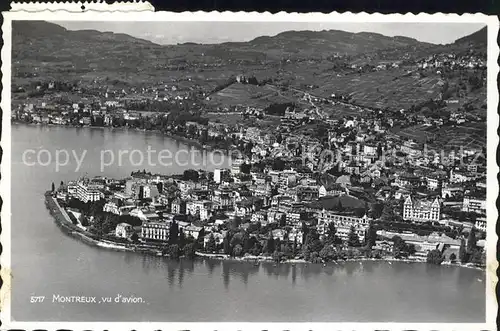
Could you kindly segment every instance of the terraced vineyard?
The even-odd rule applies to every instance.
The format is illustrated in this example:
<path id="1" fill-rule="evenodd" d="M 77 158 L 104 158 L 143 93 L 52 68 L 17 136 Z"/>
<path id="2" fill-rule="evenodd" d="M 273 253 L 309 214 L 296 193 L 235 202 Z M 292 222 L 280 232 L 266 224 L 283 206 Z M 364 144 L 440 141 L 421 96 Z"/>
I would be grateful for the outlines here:
<path id="1" fill-rule="evenodd" d="M 320 96 L 328 97 L 333 94 L 342 95 L 351 95 L 353 103 L 363 106 L 379 108 L 388 108 L 394 110 L 407 109 L 422 102 L 437 98 L 445 82 L 439 76 L 435 75 L 430 77 L 420 78 L 416 75 L 406 73 L 401 70 L 387 70 L 368 73 L 361 75 L 356 74 L 339 77 L 325 76 L 321 78 L 323 82 L 313 93 Z"/>
<path id="2" fill-rule="evenodd" d="M 428 143 L 428 147 L 440 151 L 442 150 L 448 152 L 453 150 L 458 151 L 462 150 L 479 151 L 486 147 L 486 123 L 479 122 L 475 123 L 465 123 L 459 126 L 444 126 L 439 128 L 432 126 L 418 125 L 402 129 L 403 130 L 396 129 L 391 131 L 403 140 L 410 139 L 420 143 Z"/>

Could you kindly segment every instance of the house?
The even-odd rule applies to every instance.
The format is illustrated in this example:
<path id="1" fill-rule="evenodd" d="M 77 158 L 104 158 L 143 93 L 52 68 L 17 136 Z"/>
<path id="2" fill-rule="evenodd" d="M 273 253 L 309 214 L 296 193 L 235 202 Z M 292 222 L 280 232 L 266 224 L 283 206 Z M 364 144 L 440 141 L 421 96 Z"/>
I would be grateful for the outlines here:
<path id="1" fill-rule="evenodd" d="M 444 184 L 441 190 L 441 197 L 444 199 L 449 199 L 461 194 L 463 191 L 463 185 L 458 183 L 454 183 L 456 184 Z"/>
<path id="2" fill-rule="evenodd" d="M 297 187 L 297 198 L 301 201 L 311 201 L 315 200 L 319 198 L 319 192 L 318 187 L 314 186 L 302 186 L 302 185 Z"/>
<path id="3" fill-rule="evenodd" d="M 441 207 L 441 202 L 437 196 L 434 200 L 414 199 L 410 194 L 406 199 L 403 206 L 403 219 L 418 222 L 439 221 L 440 217 Z"/>
<path id="4" fill-rule="evenodd" d="M 213 235 L 216 243 L 216 245 L 222 245 L 224 239 L 224 235 L 221 233 L 212 233 L 204 236 L 204 247 L 206 248 L 207 245 L 209 241 L 211 236 Z"/>
<path id="5" fill-rule="evenodd" d="M 480 230 L 482 231 L 486 231 L 487 224 L 486 223 L 486 217 L 481 217 L 477 219 L 474 225 L 475 228 Z"/>
<path id="6" fill-rule="evenodd" d="M 485 215 L 486 213 L 486 194 L 485 190 L 479 190 L 471 191 L 469 190 L 465 192 L 463 200 L 462 211 L 469 212 L 473 212 Z"/>
<path id="7" fill-rule="evenodd" d="M 393 241 L 385 240 L 376 240 L 375 242 L 375 246 L 372 247 L 373 249 L 390 254 L 392 254 L 393 250 L 394 243 Z"/>
<path id="8" fill-rule="evenodd" d="M 127 223 L 119 223 L 116 227 L 115 232 L 115 236 L 121 238 L 128 238 L 132 235 L 133 231 L 133 226 Z"/>
<path id="9" fill-rule="evenodd" d="M 212 209 L 214 203 L 212 201 L 206 200 L 195 200 L 191 201 L 186 202 L 186 213 L 192 215 L 196 215 L 200 217 L 200 220 L 206 220 L 210 217 Z"/>
<path id="10" fill-rule="evenodd" d="M 198 239 L 200 233 L 203 228 L 203 227 L 200 226 L 190 225 L 184 228 L 184 234 L 187 236 L 191 236 L 195 239 Z"/>
<path id="11" fill-rule="evenodd" d="M 174 214 L 186 214 L 186 202 L 180 199 L 174 199 L 171 204 L 171 212 Z"/>
<path id="12" fill-rule="evenodd" d="M 347 189 L 340 184 L 332 183 L 328 183 L 330 184 L 321 185 L 319 188 L 318 197 L 320 198 L 326 196 L 335 196 L 347 193 Z"/>
<path id="13" fill-rule="evenodd" d="M 426 176 L 427 188 L 430 190 L 437 190 L 441 188 L 443 184 L 444 178 L 444 176 L 437 174 L 431 174 Z"/>
<path id="14" fill-rule="evenodd" d="M 254 213 L 253 213 L 251 217 L 251 222 L 253 223 L 258 222 L 262 223 L 260 224 L 266 223 L 267 219 L 267 212 L 263 211 L 258 211 Z"/>

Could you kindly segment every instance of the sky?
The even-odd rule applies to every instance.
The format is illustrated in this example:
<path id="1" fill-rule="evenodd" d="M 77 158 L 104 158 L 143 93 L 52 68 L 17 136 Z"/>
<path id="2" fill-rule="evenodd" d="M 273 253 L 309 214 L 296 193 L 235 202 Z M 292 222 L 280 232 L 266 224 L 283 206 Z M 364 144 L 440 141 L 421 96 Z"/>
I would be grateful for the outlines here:
<path id="1" fill-rule="evenodd" d="M 123 22 L 103 21 L 99 22 L 69 21 L 51 21 L 70 30 L 92 29 L 104 32 L 109 31 L 117 33 L 124 33 L 132 36 L 149 40 L 159 44 L 173 44 L 189 42 L 212 44 L 233 41 L 248 41 L 260 36 L 273 36 L 283 31 L 296 30 L 310 30 L 314 31 L 325 30 L 341 30 L 351 32 L 374 32 L 389 36 L 404 36 L 414 38 L 420 41 L 441 44 L 452 43 L 457 39 L 470 34 L 481 29 L 485 25 L 478 23 L 371 23 L 310 22 L 260 22 L 256 23 L 250 22 Z"/>

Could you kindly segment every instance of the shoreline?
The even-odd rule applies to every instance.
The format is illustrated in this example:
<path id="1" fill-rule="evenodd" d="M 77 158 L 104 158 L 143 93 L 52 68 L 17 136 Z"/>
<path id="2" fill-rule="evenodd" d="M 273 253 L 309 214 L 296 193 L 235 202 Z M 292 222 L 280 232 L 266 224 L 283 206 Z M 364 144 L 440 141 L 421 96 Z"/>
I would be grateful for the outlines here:
<path id="1" fill-rule="evenodd" d="M 100 238 L 82 229 L 64 217 L 64 208 L 59 205 L 56 198 L 52 196 L 50 190 L 45 193 L 46 206 L 49 212 L 54 219 L 54 221 L 66 235 L 77 239 L 90 246 L 117 251 L 145 254 L 166 257 L 160 248 L 137 244 L 126 244 Z M 352 259 L 340 260 L 321 263 L 314 263 L 300 259 L 295 259 L 287 260 L 276 263 L 271 256 L 254 256 L 250 255 L 242 257 L 231 257 L 226 254 L 214 253 L 205 253 L 196 251 L 195 256 L 204 259 L 230 261 L 235 261 L 245 263 L 273 263 L 277 265 L 282 264 L 314 264 L 326 266 L 341 265 L 346 262 L 358 262 L 360 263 L 369 261 L 378 262 L 385 262 L 391 264 L 392 262 L 409 263 L 427 263 L 424 258 L 404 259 L 398 259 L 391 257 L 385 257 L 380 259 L 363 257 Z M 485 269 L 474 265 L 457 263 L 444 262 L 440 265 L 454 266 L 484 271 Z"/>
<path id="2" fill-rule="evenodd" d="M 130 131 L 145 133 L 153 133 L 159 135 L 163 137 L 169 138 L 176 142 L 184 144 L 191 147 L 194 147 L 200 150 L 205 151 L 211 152 L 218 149 L 216 147 L 206 144 L 202 144 L 198 141 L 194 139 L 171 133 L 166 133 L 159 130 L 148 130 L 136 128 L 122 127 L 99 126 L 81 125 L 64 125 L 49 123 L 30 123 L 22 121 L 16 120 L 12 120 L 11 123 L 30 126 L 51 127 L 76 128 L 74 129 L 96 129 L 114 131 L 121 131 L 125 132 Z M 230 155 L 229 151 L 226 147 L 225 149 L 221 149 L 218 151 L 222 151 L 225 156 Z"/>

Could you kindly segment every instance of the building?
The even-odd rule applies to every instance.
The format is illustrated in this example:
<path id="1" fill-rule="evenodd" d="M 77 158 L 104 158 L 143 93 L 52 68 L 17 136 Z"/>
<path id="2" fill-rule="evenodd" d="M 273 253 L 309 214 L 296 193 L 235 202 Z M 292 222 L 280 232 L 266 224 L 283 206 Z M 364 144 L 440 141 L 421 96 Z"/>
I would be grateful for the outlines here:
<path id="1" fill-rule="evenodd" d="M 119 223 L 116 227 L 115 232 L 115 236 L 117 237 L 124 238 L 128 238 L 133 232 L 133 226 L 127 223 Z"/>
<path id="2" fill-rule="evenodd" d="M 432 250 L 440 248 L 442 251 L 446 247 L 452 249 L 459 249 L 461 242 L 459 239 L 453 239 L 449 237 L 444 234 L 439 234 L 435 232 L 427 236 L 420 236 L 414 233 L 399 233 L 388 231 L 383 230 L 379 230 L 376 234 L 383 237 L 391 239 L 395 236 L 399 236 L 406 244 L 414 245 L 416 251 L 416 255 L 424 257 L 427 256 L 428 252 Z"/>
<path id="3" fill-rule="evenodd" d="M 172 201 L 171 206 L 171 212 L 174 214 L 185 214 L 186 212 L 186 202 L 179 199 L 176 199 Z"/>
<path id="4" fill-rule="evenodd" d="M 427 187 L 430 190 L 437 190 L 443 187 L 443 176 L 437 175 L 429 175 L 426 177 Z"/>
<path id="5" fill-rule="evenodd" d="M 204 227 L 198 226 L 190 225 L 184 228 L 184 234 L 187 236 L 191 236 L 195 239 L 198 239 L 200 232 L 203 228 Z"/>
<path id="6" fill-rule="evenodd" d="M 439 198 L 437 197 L 433 200 L 420 200 L 414 199 L 409 195 L 404 202 L 403 211 L 403 219 L 412 221 L 417 222 L 439 221 L 440 217 L 441 208 L 441 204 Z"/>
<path id="7" fill-rule="evenodd" d="M 211 214 L 213 203 L 212 201 L 204 200 L 193 200 L 195 201 L 190 201 L 186 203 L 186 213 L 192 215 L 198 215 L 200 218 L 200 220 L 205 220 L 209 218 Z"/>
<path id="8" fill-rule="evenodd" d="M 321 185 L 319 188 L 318 197 L 320 198 L 326 196 L 335 196 L 345 194 L 347 191 L 345 187 L 344 187 L 340 184 L 331 183 L 329 184 Z"/>
<path id="9" fill-rule="evenodd" d="M 366 215 L 361 218 L 355 217 L 355 216 L 339 214 L 333 211 L 323 209 L 323 210 L 315 212 L 315 215 L 318 220 L 318 224 L 317 229 L 319 234 L 323 235 L 327 233 L 328 225 L 333 222 L 335 225 L 337 232 L 337 236 L 343 240 L 347 240 L 351 227 L 353 227 L 361 242 L 364 240 L 365 233 L 367 228 L 369 224 L 369 220 Z"/>
<path id="10" fill-rule="evenodd" d="M 487 224 L 486 222 L 486 218 L 484 217 L 477 219 L 474 225 L 475 228 L 480 230 L 482 231 L 486 231 Z"/>
<path id="11" fill-rule="evenodd" d="M 221 169 L 215 169 L 214 172 L 214 182 L 218 184 L 222 183 L 221 182 Z"/>
<path id="12" fill-rule="evenodd" d="M 462 211 L 469 212 L 473 212 L 481 214 L 486 214 L 486 193 L 482 190 L 478 190 L 474 191 L 466 191 L 463 200 Z"/>
<path id="13" fill-rule="evenodd" d="M 143 241 L 159 241 L 164 242 L 168 241 L 169 229 L 169 225 L 165 222 L 143 222 L 141 226 L 141 237 Z"/>
<path id="14" fill-rule="evenodd" d="M 84 182 L 78 182 L 75 186 L 71 188 L 71 192 L 73 192 L 73 196 L 84 203 L 98 201 L 104 196 L 98 188 L 98 186 L 90 185 L 89 185 Z M 70 190 L 68 185 L 68 191 Z"/>

